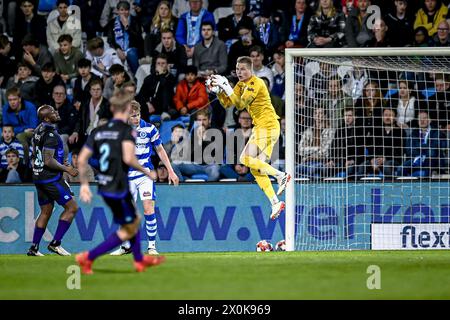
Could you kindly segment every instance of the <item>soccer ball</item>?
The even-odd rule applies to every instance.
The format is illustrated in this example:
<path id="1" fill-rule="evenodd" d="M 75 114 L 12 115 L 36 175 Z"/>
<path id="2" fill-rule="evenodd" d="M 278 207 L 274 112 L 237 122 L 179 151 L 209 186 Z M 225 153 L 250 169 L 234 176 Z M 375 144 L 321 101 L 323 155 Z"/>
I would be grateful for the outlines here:
<path id="1" fill-rule="evenodd" d="M 205 82 L 205 86 L 207 87 L 208 91 L 212 93 L 217 94 L 221 91 L 221 88 L 219 86 L 215 86 L 211 84 L 212 80 L 211 79 L 207 79 Z"/>
<path id="2" fill-rule="evenodd" d="M 273 251 L 273 247 L 271 243 L 270 242 L 265 240 L 260 240 L 256 245 L 256 251 L 259 252 L 266 252 Z"/>
<path id="3" fill-rule="evenodd" d="M 285 240 L 282 240 L 278 241 L 275 247 L 275 250 L 278 251 L 286 251 L 286 244 Z"/>

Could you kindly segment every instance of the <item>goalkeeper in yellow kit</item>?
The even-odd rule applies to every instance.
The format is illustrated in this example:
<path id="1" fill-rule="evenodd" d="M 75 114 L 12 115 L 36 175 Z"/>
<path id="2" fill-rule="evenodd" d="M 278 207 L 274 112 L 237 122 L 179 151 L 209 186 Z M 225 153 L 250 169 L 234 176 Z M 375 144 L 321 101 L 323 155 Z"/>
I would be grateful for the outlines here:
<path id="1" fill-rule="evenodd" d="M 290 175 L 284 172 L 277 170 L 267 163 L 271 156 L 274 147 L 280 135 L 280 127 L 277 115 L 272 105 L 269 93 L 264 81 L 253 74 L 252 59 L 249 57 L 244 56 L 237 59 L 236 72 L 239 81 L 233 89 L 230 85 L 225 77 L 218 75 L 211 75 L 210 85 L 221 88 L 217 94 L 220 102 L 225 107 L 235 106 L 239 110 L 246 109 L 249 113 L 253 121 L 254 125 L 251 136 L 240 157 L 240 162 L 249 168 L 259 186 L 264 192 L 270 201 L 272 206 L 271 219 L 276 219 L 285 208 L 285 203 L 279 200 L 277 195 L 281 195 L 290 179 Z M 279 187 L 276 195 L 268 175 L 276 177 Z"/>

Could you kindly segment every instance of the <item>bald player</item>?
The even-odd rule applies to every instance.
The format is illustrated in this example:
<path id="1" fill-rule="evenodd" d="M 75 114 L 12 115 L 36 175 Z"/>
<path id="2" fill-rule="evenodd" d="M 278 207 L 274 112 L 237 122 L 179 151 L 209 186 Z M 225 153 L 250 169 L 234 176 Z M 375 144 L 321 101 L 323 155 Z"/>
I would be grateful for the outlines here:
<path id="1" fill-rule="evenodd" d="M 33 237 L 33 242 L 27 254 L 29 256 L 44 256 L 39 251 L 39 245 L 53 211 L 55 201 L 64 208 L 59 220 L 57 228 L 53 239 L 48 246 L 48 250 L 62 256 L 69 256 L 70 254 L 61 245 L 62 238 L 68 230 L 78 210 L 78 206 L 76 202 L 72 197 L 70 187 L 63 178 L 63 173 L 66 172 L 72 176 L 78 176 L 78 171 L 72 167 L 64 164 L 64 151 L 63 142 L 56 128 L 56 123 L 61 120 L 57 111 L 52 106 L 44 105 L 38 109 L 38 117 L 41 122 L 34 131 L 32 139 L 32 161 L 33 181 L 37 190 L 40 213 L 36 221 Z"/>

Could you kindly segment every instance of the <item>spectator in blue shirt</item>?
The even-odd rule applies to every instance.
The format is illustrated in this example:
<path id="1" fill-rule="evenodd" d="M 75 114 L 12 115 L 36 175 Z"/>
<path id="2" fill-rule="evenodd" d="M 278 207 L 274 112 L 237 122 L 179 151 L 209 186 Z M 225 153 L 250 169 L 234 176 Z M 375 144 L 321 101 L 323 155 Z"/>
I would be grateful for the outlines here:
<path id="1" fill-rule="evenodd" d="M 131 7 L 128 1 L 119 1 L 116 7 L 118 16 L 111 20 L 106 27 L 108 42 L 110 46 L 116 50 L 118 56 L 123 63 L 126 59 L 132 73 L 135 74 L 139 66 L 139 59 L 142 55 L 143 51 L 143 42 L 141 26 L 137 19 L 129 14 Z"/>
<path id="2" fill-rule="evenodd" d="M 214 31 L 216 29 L 215 20 L 213 14 L 202 7 L 203 0 L 189 0 L 190 11 L 187 12 L 181 15 L 178 24 L 176 32 L 176 41 L 185 47 L 188 58 L 192 58 L 194 49 L 193 50 L 194 46 L 202 41 L 201 28 L 201 23 L 208 21 L 212 23 L 214 27 Z"/>
<path id="3" fill-rule="evenodd" d="M 9 125 L 13 126 L 16 137 L 22 144 L 25 150 L 29 150 L 29 143 L 35 129 L 38 124 L 38 120 L 35 106 L 31 102 L 21 99 L 21 94 L 19 88 L 13 87 L 6 91 L 6 97 L 8 102 L 3 106 L 3 125 Z M 28 153 L 25 153 L 24 158 L 26 163 L 28 163 Z"/>

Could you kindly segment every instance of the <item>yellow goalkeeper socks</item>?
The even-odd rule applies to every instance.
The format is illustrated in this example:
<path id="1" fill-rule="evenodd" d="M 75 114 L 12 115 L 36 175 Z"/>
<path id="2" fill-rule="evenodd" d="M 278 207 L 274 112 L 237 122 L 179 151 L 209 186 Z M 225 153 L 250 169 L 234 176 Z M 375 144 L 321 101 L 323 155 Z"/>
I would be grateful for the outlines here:
<path id="1" fill-rule="evenodd" d="M 259 186 L 263 191 L 271 203 L 273 206 L 273 204 L 278 202 L 279 201 L 272 186 L 272 184 L 268 176 L 264 174 L 262 174 L 257 170 L 253 169 L 249 169 L 255 178 L 256 181 Z"/>
<path id="2" fill-rule="evenodd" d="M 272 167 L 272 166 L 265 162 L 257 158 L 252 157 L 248 156 L 242 156 L 240 160 L 246 166 L 250 168 L 255 170 L 259 170 L 260 173 L 264 175 L 268 175 L 272 176 L 277 177 L 281 176 L 284 173 L 280 171 Z"/>

